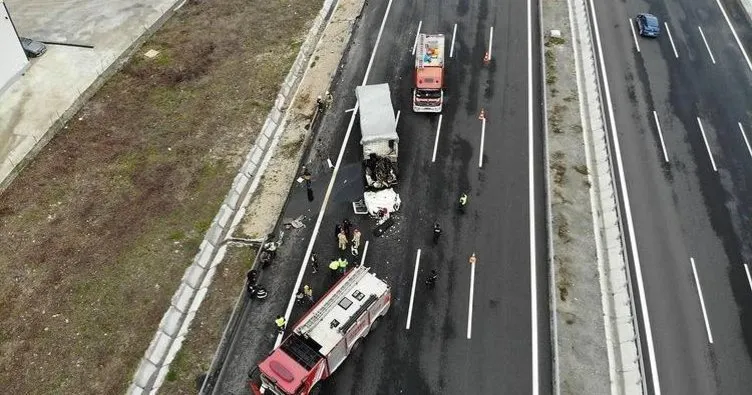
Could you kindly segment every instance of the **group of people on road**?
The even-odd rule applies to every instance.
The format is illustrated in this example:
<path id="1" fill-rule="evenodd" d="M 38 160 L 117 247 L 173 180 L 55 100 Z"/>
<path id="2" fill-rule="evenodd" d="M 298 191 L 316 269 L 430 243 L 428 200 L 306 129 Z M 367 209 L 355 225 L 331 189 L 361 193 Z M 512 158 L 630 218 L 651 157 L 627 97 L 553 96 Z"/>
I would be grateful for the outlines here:
<path id="1" fill-rule="evenodd" d="M 432 269 L 429 274 L 425 281 L 425 283 L 429 288 L 433 288 L 438 277 L 438 272 L 434 269 Z M 464 213 L 468 202 L 468 195 L 464 192 L 460 195 L 458 203 L 458 207 L 461 213 Z M 433 229 L 433 243 L 437 244 L 442 233 L 442 228 L 438 222 L 434 222 Z"/>
<path id="2" fill-rule="evenodd" d="M 338 249 L 342 252 L 348 249 L 348 244 L 350 244 L 350 251 L 353 256 L 358 256 L 361 238 L 361 233 L 358 228 L 353 226 L 349 219 L 345 218 L 341 224 L 335 225 L 335 233 L 338 244 Z"/>

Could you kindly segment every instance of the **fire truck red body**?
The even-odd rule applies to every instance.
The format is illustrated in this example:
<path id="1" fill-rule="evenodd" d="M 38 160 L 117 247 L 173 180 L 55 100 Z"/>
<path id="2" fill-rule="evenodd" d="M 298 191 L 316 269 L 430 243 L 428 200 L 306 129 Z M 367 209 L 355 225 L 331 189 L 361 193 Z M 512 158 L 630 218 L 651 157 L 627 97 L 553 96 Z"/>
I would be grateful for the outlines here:
<path id="1" fill-rule="evenodd" d="M 415 87 L 413 93 L 413 108 L 414 112 L 431 112 L 438 113 L 442 111 L 444 98 L 443 90 L 444 74 L 444 50 L 445 38 L 443 34 L 419 34 L 415 56 Z"/>
<path id="2" fill-rule="evenodd" d="M 357 266 L 351 270 L 331 288 L 297 324 L 290 335 L 264 360 L 258 366 L 261 382 L 261 388 L 254 381 L 250 383 L 254 393 L 260 393 L 261 389 L 278 395 L 309 394 L 316 393 L 322 381 L 332 374 L 343 362 L 360 339 L 367 335 L 377 320 L 389 310 L 391 299 L 390 287 L 386 283 L 379 279 L 364 266 Z"/>

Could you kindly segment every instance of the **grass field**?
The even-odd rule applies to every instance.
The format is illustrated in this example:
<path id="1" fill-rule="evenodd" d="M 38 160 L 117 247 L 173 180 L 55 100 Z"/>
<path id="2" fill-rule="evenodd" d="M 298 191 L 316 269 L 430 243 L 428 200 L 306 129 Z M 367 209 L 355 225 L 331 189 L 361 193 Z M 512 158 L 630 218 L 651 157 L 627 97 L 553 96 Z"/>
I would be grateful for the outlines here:
<path id="1" fill-rule="evenodd" d="M 227 191 L 241 159 L 254 140 L 315 14 L 321 8 L 321 1 L 263 0 L 190 0 L 138 52 L 122 71 L 113 77 L 0 196 L 0 326 L 0 386 L 4 393 L 41 393 L 110 394 L 124 391 L 160 320 L 179 281 Z M 150 60 L 141 55 L 151 48 L 161 52 Z"/>

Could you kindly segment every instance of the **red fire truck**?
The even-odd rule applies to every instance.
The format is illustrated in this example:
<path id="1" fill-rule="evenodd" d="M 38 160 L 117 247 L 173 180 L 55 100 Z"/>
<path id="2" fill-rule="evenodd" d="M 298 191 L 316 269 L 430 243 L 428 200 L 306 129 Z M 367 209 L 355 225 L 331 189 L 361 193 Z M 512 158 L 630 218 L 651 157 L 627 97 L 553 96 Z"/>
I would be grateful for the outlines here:
<path id="1" fill-rule="evenodd" d="M 443 86 L 444 50 L 445 38 L 443 34 L 419 34 L 415 57 L 415 88 L 413 94 L 413 112 L 431 112 L 438 113 L 442 111 L 443 103 Z"/>
<path id="2" fill-rule="evenodd" d="M 248 374 L 252 393 L 257 394 L 268 391 L 277 395 L 305 395 L 318 393 L 322 381 L 332 374 L 342 363 L 359 341 L 367 335 L 381 316 L 385 315 L 390 306 L 391 296 L 390 287 L 372 273 L 364 266 L 357 266 L 351 270 L 327 292 L 297 324 L 290 335 L 265 359 L 257 367 Z M 256 377 L 256 371 L 260 374 L 260 387 Z"/>

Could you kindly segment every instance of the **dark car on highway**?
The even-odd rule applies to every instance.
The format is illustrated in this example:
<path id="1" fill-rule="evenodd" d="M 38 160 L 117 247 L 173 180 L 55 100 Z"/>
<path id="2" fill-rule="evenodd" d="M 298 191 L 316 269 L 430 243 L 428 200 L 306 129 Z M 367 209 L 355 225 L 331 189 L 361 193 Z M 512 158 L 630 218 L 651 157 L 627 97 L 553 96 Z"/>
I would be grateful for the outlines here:
<path id="1" fill-rule="evenodd" d="M 19 37 L 22 46 L 28 57 L 36 57 L 40 56 L 46 52 L 47 48 L 43 43 L 24 37 Z"/>
<path id="2" fill-rule="evenodd" d="M 659 23 L 658 18 L 651 14 L 647 13 L 642 13 L 637 15 L 636 19 L 639 30 L 640 36 L 647 37 L 657 37 L 660 33 L 660 27 Z"/>

